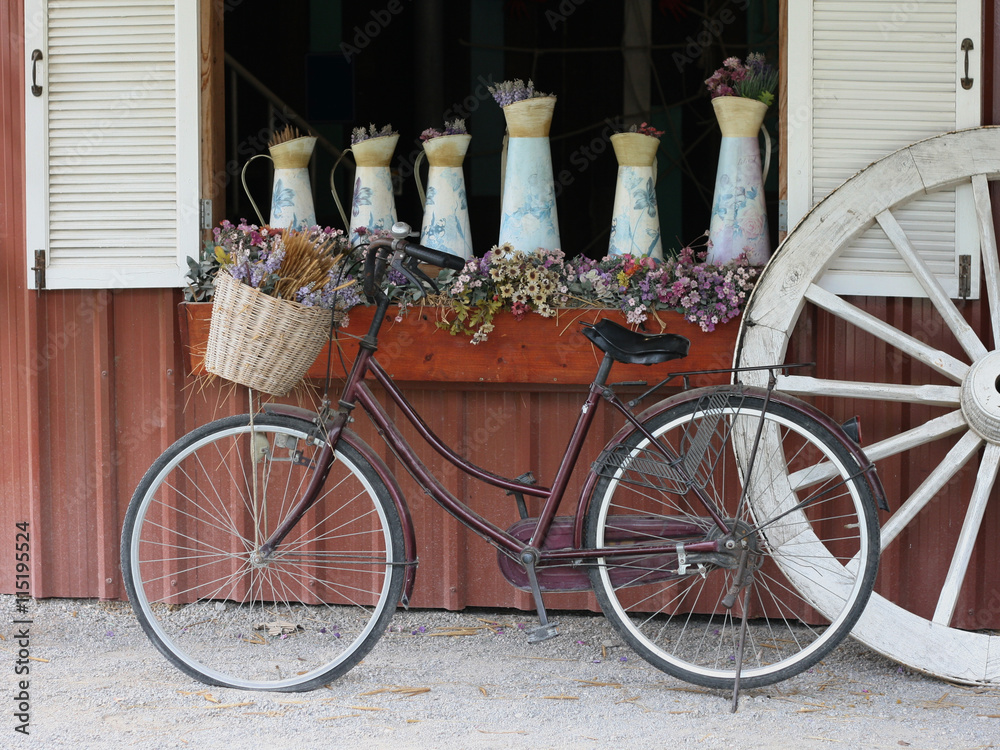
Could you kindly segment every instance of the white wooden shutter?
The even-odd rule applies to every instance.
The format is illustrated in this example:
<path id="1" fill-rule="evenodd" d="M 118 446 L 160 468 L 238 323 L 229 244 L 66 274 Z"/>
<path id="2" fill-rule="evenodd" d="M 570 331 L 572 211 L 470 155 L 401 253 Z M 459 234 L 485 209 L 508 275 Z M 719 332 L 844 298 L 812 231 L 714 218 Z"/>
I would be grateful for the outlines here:
<path id="1" fill-rule="evenodd" d="M 29 266 L 34 266 L 35 250 L 45 250 L 45 287 L 53 289 L 163 287 L 183 285 L 187 255 L 198 256 L 199 242 L 198 24 L 195 0 L 25 0 L 27 219 Z M 41 97 L 32 94 L 32 51 L 38 49 L 44 57 L 36 63 L 35 77 L 42 88 Z M 29 270 L 28 286 L 35 287 L 35 273 Z"/>
<path id="2" fill-rule="evenodd" d="M 848 178 L 877 159 L 923 138 L 981 124 L 981 0 L 923 0 L 916 2 L 861 0 L 794 0 L 788 4 L 788 211 L 791 228 L 812 206 Z M 970 186 L 921 198 L 894 212 L 910 239 L 952 296 L 958 296 L 959 256 L 971 255 L 971 295 L 978 296 L 979 240 Z M 877 224 L 832 262 L 820 284 L 835 293 L 886 296 L 924 296 L 923 291 Z M 975 48 L 969 52 L 969 76 L 975 79 L 971 90 L 962 88 L 966 56 L 960 47 L 967 37 Z"/>

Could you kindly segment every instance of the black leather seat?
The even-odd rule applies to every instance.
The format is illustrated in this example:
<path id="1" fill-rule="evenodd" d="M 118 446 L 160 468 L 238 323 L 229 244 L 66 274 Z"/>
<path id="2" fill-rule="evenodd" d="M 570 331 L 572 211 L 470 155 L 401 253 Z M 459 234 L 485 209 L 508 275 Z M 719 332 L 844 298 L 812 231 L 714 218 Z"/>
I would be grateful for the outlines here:
<path id="1" fill-rule="evenodd" d="M 636 332 L 607 319 L 602 319 L 595 324 L 583 323 L 583 334 L 601 350 L 619 362 L 635 364 L 652 365 L 687 356 L 691 344 L 687 338 L 676 334 L 668 333 L 651 335 Z"/>

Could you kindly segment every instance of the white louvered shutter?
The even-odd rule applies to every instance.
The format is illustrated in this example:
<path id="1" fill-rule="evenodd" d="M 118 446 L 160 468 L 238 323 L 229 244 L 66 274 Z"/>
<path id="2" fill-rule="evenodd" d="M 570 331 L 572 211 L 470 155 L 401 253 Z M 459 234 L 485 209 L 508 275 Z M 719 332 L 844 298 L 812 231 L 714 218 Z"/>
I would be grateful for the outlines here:
<path id="1" fill-rule="evenodd" d="M 980 124 L 982 84 L 980 57 L 982 44 L 980 0 L 932 0 L 883 2 L 874 0 L 794 0 L 788 4 L 788 211 L 790 228 L 833 189 L 872 162 L 900 148 L 927 137 Z M 971 256 L 971 296 L 978 296 L 979 240 L 970 186 L 921 198 L 894 212 L 909 238 L 952 296 L 958 296 L 960 255 Z M 925 296 L 880 227 L 876 224 L 835 260 L 820 283 L 835 293 L 883 296 Z M 964 39 L 972 40 L 968 75 L 975 80 L 970 90 L 960 85 L 965 73 Z"/>
<path id="2" fill-rule="evenodd" d="M 45 287 L 49 289 L 167 287 L 183 285 L 187 255 L 197 256 L 199 248 L 198 0 L 25 0 L 27 223 L 29 266 L 35 266 L 35 251 L 45 251 Z M 40 97 L 32 94 L 32 51 L 38 49 L 44 57 L 35 64 L 34 77 L 42 88 Z M 35 273 L 29 270 L 28 286 L 35 287 Z"/>

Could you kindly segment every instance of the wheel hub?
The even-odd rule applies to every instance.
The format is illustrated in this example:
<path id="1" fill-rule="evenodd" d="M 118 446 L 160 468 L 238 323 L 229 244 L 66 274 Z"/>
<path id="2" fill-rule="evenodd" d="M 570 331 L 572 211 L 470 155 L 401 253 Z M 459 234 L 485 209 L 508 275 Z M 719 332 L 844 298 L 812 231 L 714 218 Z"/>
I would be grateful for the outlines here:
<path id="1" fill-rule="evenodd" d="M 960 401 L 963 413 L 970 428 L 986 440 L 994 444 L 1000 444 L 1000 351 L 994 351 L 974 363 L 962 386 Z"/>
<path id="2" fill-rule="evenodd" d="M 256 568 L 263 568 L 268 566 L 271 561 L 271 556 L 263 556 L 259 550 L 255 550 L 249 554 L 249 562 L 251 567 Z"/>
<path id="3" fill-rule="evenodd" d="M 707 553 L 712 562 L 720 567 L 730 569 L 736 569 L 743 550 L 747 551 L 746 569 L 753 572 L 760 567 L 762 560 L 758 543 L 758 535 L 745 521 L 731 518 L 725 520 L 731 530 L 729 535 L 722 535 L 718 529 L 713 529 L 708 535 L 708 539 L 720 541 L 720 553 Z"/>

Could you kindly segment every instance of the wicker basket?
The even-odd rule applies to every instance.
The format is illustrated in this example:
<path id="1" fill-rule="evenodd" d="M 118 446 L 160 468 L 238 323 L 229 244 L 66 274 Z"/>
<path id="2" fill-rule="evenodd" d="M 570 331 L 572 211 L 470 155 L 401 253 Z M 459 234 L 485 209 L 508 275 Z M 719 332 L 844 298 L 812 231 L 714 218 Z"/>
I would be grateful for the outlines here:
<path id="1" fill-rule="evenodd" d="M 331 311 L 265 295 L 258 290 L 236 281 L 227 272 L 220 272 L 216 280 L 216 288 L 204 362 L 208 372 L 251 388 L 277 396 L 284 396 L 299 383 L 327 341 L 331 322 Z"/>

